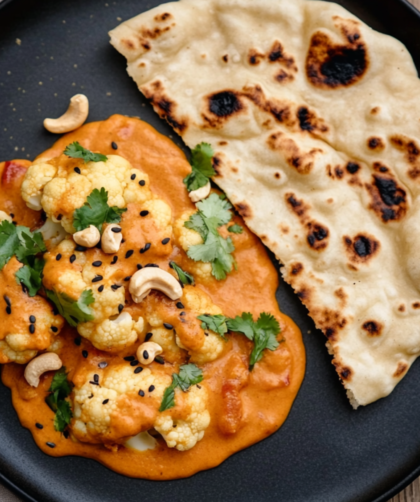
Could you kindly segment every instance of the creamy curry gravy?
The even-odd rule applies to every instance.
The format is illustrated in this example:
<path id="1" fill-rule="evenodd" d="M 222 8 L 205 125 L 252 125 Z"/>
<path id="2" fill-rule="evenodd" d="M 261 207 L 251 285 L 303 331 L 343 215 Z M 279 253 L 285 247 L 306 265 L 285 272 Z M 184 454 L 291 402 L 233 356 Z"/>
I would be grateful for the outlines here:
<path id="1" fill-rule="evenodd" d="M 202 384 L 208 387 L 211 422 L 202 439 L 190 450 L 183 452 L 168 448 L 161 438 L 157 449 L 140 452 L 121 446 L 117 451 L 95 444 L 78 443 L 54 430 L 53 424 L 54 414 L 44 402 L 52 377 L 51 373 L 43 376 L 37 389 L 30 387 L 23 378 L 24 367 L 16 364 L 3 365 L 2 380 L 12 391 L 13 404 L 23 426 L 30 430 L 38 446 L 46 453 L 53 456 L 76 455 L 92 458 L 124 475 L 152 479 L 170 479 L 190 476 L 198 471 L 216 466 L 233 453 L 265 438 L 277 430 L 285 421 L 303 379 L 305 366 L 305 355 L 300 331 L 290 318 L 280 312 L 275 297 L 278 281 L 278 275 L 262 244 L 245 226 L 240 217 L 234 215 L 234 221 L 244 227 L 244 234 L 234 236 L 235 252 L 238 268 L 223 281 L 213 280 L 195 287 L 203 289 L 223 311 L 224 315 L 233 317 L 249 310 L 256 319 L 263 311 L 273 313 L 280 323 L 284 340 L 274 352 L 266 350 L 262 359 L 248 376 L 245 369 L 251 350 L 251 343 L 244 336 L 230 335 L 222 356 L 215 361 L 202 366 L 204 377 Z M 133 166 L 149 174 L 152 190 L 170 205 L 174 220 L 187 210 L 194 210 L 182 181 L 191 169 L 182 151 L 171 141 L 140 120 L 114 115 L 106 121 L 91 123 L 63 137 L 41 156 L 49 158 L 59 156 L 70 142 L 78 141 L 91 151 L 124 156 Z M 82 379 L 102 361 L 121 362 L 122 357 L 135 354 L 136 348 L 143 340 L 118 355 L 111 355 L 97 350 L 86 340 L 81 340 L 76 330 L 66 327 L 59 336 L 64 345 L 59 354 L 69 374 L 69 379 Z M 20 185 L 29 162 L 19 160 L 0 164 L 2 185 L 0 193 L 0 208 L 14 215 L 14 220 L 20 224 L 35 228 L 41 224 L 40 213 L 29 210 L 20 197 Z M 131 260 L 119 260 L 119 273 L 122 278 L 134 272 L 136 263 L 156 263 L 163 265 L 158 246 L 152 255 L 139 259 L 138 255 Z M 134 225 L 133 215 L 138 213 L 138 207 L 129 207 L 122 220 L 123 235 L 130 233 L 130 240 L 140 244 L 144 238 Z M 154 293 L 146 305 L 164 309 L 166 317 L 171 315 L 171 302 Z M 170 257 L 182 266 L 186 256 L 184 251 L 174 245 Z M 179 370 L 175 361 L 164 366 L 169 375 Z M 131 303 L 127 308 L 130 313 L 147 307 Z M 148 228 L 149 239 L 155 242 L 154 229 Z M 118 254 L 122 257 L 128 249 L 123 244 Z M 82 356 L 82 350 L 89 352 L 87 359 Z M 42 430 L 35 427 L 36 422 L 44 426 Z M 112 141 L 118 145 L 117 151 L 112 148 Z M 46 442 L 52 442 L 57 446 L 50 448 Z M 95 248 L 87 253 L 100 253 Z M 172 321 L 176 325 L 177 319 L 174 313 Z M 8 274 L 9 280 L 14 280 L 13 274 Z M 165 257 L 165 269 L 169 260 Z"/>

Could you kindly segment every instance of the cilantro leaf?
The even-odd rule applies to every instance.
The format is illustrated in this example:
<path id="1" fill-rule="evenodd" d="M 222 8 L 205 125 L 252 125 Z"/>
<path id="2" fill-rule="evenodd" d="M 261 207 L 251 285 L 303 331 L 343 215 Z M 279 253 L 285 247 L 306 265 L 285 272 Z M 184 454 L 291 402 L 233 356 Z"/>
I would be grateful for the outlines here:
<path id="1" fill-rule="evenodd" d="M 255 325 L 254 347 L 250 359 L 250 369 L 252 370 L 256 362 L 258 362 L 262 357 L 263 350 L 267 349 L 273 351 L 280 345 L 276 338 L 280 331 L 280 327 L 278 322 L 273 315 L 265 313 L 261 313 Z"/>
<path id="2" fill-rule="evenodd" d="M 193 364 L 188 364 L 180 367 L 179 374 L 174 373 L 172 376 L 172 384 L 166 388 L 163 396 L 159 411 L 162 412 L 175 406 L 175 390 L 178 386 L 184 393 L 193 385 L 200 383 L 203 379 L 202 370 Z"/>
<path id="3" fill-rule="evenodd" d="M 211 194 L 209 197 L 196 204 L 200 212 L 207 220 L 211 221 L 206 223 L 207 226 L 211 225 L 213 230 L 214 229 L 221 226 L 229 222 L 232 217 L 232 213 L 229 211 L 232 207 L 228 201 L 220 199 L 220 197 L 216 194 Z"/>
<path id="4" fill-rule="evenodd" d="M 64 293 L 60 293 L 50 290 L 46 290 L 46 294 L 49 300 L 53 302 L 57 308 L 59 312 L 67 321 L 72 327 L 76 327 L 78 323 L 90 321 L 94 319 L 93 313 L 89 305 L 94 303 L 94 298 L 91 290 L 84 290 L 77 302 Z"/>
<path id="5" fill-rule="evenodd" d="M 17 232 L 17 228 L 13 224 L 6 220 L 3 220 L 0 225 L 0 268 L 1 270 L 9 260 L 16 252 L 19 247 L 20 243 L 19 237 Z"/>
<path id="6" fill-rule="evenodd" d="M 71 386 L 67 379 L 66 369 L 64 366 L 55 373 L 50 386 L 49 392 L 54 393 L 58 392 L 57 397 L 59 399 L 65 399 L 71 392 Z"/>
<path id="7" fill-rule="evenodd" d="M 87 149 L 83 148 L 80 143 L 76 141 L 66 147 L 64 154 L 72 158 L 78 158 L 83 159 L 85 163 L 91 161 L 96 162 L 105 161 L 109 158 L 102 154 L 96 154 Z"/>
<path id="8" fill-rule="evenodd" d="M 237 316 L 233 319 L 227 319 L 227 326 L 230 331 L 239 332 L 245 335 L 249 340 L 253 340 L 254 336 L 254 324 L 253 317 L 251 313 L 242 313 L 242 316 Z"/>
<path id="9" fill-rule="evenodd" d="M 183 181 L 186 187 L 189 192 L 196 190 L 204 186 L 209 182 L 209 178 L 216 174 L 212 164 L 212 159 L 214 152 L 210 144 L 202 142 L 191 151 L 191 162 L 192 171 Z"/>
<path id="10" fill-rule="evenodd" d="M 179 280 L 183 285 L 194 285 L 195 283 L 194 278 L 190 273 L 186 272 L 174 262 L 173 261 L 169 263 L 170 267 L 177 273 Z"/>
<path id="11" fill-rule="evenodd" d="M 54 427 L 56 431 L 60 432 L 64 432 L 67 426 L 71 424 L 71 419 L 73 415 L 70 404 L 66 399 L 62 401 L 58 401 L 57 405 L 57 409 L 54 420 Z"/>
<path id="12" fill-rule="evenodd" d="M 202 321 L 201 325 L 202 329 L 208 329 L 217 333 L 226 341 L 226 336 L 224 335 L 228 332 L 228 327 L 226 323 L 227 318 L 220 314 L 216 315 L 211 315 L 203 314 L 196 318 Z"/>
<path id="13" fill-rule="evenodd" d="M 235 223 L 227 228 L 228 231 L 235 234 L 242 234 L 243 232 L 243 227 Z"/>
<path id="14" fill-rule="evenodd" d="M 63 432 L 70 423 L 73 415 L 70 404 L 66 399 L 70 394 L 73 388 L 67 379 L 66 369 L 64 366 L 54 374 L 49 391 L 51 394 L 46 398 L 46 402 L 51 409 L 55 412 L 54 425 L 56 431 Z"/>
<path id="15" fill-rule="evenodd" d="M 102 187 L 100 191 L 95 188 L 87 198 L 87 202 L 81 207 L 74 211 L 74 226 L 77 232 L 86 228 L 92 225 L 96 226 L 101 232 L 103 223 L 120 223 L 122 213 L 127 212 L 126 208 L 121 209 L 115 206 L 111 207 L 108 204 L 108 192 Z"/>
<path id="16" fill-rule="evenodd" d="M 45 263 L 43 259 L 35 258 L 32 265 L 25 265 L 16 271 L 15 275 L 17 282 L 23 284 L 27 288 L 29 296 L 32 297 L 36 295 L 42 286 L 42 274 Z"/>

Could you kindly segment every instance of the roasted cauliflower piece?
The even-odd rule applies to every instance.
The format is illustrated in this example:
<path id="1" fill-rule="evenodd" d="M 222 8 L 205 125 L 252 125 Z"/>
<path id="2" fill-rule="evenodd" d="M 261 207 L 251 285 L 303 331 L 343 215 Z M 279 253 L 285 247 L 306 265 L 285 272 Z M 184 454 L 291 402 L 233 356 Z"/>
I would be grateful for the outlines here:
<path id="1" fill-rule="evenodd" d="M 16 362 L 23 365 L 36 356 L 39 351 L 52 350 L 55 338 L 62 328 L 64 321 L 62 317 L 54 314 L 55 310 L 43 297 L 37 295 L 32 298 L 23 292 L 21 285 L 17 283 L 14 273 L 23 266 L 13 256 L 0 272 L 0 298 L 3 303 L 4 312 L 0 328 L 0 363 Z"/>
<path id="2" fill-rule="evenodd" d="M 125 289 L 124 282 L 120 280 L 121 273 L 117 267 L 112 264 L 112 257 L 96 249 L 85 252 L 76 251 L 76 244 L 70 239 L 66 239 L 45 255 L 45 262 L 43 283 L 46 289 L 51 290 L 58 294 L 66 294 L 76 302 L 84 291 L 91 290 L 95 301 L 90 306 L 93 317 L 92 321 L 78 323 L 77 328 L 78 332 L 98 349 L 113 352 L 121 350 L 135 343 L 144 328 L 144 323 L 141 317 L 135 320 L 127 313 L 122 311 L 125 304 Z"/>
<path id="3" fill-rule="evenodd" d="M 39 210 L 43 209 L 49 218 L 54 222 L 59 221 L 67 233 L 74 233 L 73 220 L 74 210 L 84 205 L 88 197 L 94 189 L 104 188 L 108 193 L 108 204 L 120 208 L 126 208 L 129 203 L 145 203 L 154 199 L 149 187 L 149 180 L 148 175 L 132 167 L 128 161 L 117 155 L 109 155 L 104 162 L 85 162 L 81 159 L 70 158 L 64 155 L 51 159 L 36 159 L 29 168 L 22 184 L 21 194 L 29 208 Z"/>

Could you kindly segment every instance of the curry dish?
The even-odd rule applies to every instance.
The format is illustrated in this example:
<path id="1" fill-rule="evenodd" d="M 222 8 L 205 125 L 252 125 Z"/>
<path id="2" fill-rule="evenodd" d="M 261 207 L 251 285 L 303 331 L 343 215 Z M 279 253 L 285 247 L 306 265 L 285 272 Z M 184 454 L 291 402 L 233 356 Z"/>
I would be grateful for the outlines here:
<path id="1" fill-rule="evenodd" d="M 32 163 L 20 160 L 1 163 L 0 224 L 0 296 L 4 311 L 0 331 L 0 358 L 3 382 L 12 390 L 13 403 L 22 425 L 30 430 L 38 446 L 50 456 L 76 455 L 93 458 L 123 475 L 153 479 L 171 479 L 185 477 L 217 465 L 232 454 L 274 433 L 284 423 L 304 377 L 305 355 L 300 332 L 292 320 L 280 312 L 275 297 L 279 276 L 259 239 L 250 232 L 222 194 L 213 189 L 195 205 L 186 188 L 192 167 L 174 143 L 140 120 L 116 115 L 103 122 L 90 123 L 63 137 Z M 206 145 L 196 150 L 196 161 L 206 161 Z M 58 366 L 41 365 L 42 359 Z"/>

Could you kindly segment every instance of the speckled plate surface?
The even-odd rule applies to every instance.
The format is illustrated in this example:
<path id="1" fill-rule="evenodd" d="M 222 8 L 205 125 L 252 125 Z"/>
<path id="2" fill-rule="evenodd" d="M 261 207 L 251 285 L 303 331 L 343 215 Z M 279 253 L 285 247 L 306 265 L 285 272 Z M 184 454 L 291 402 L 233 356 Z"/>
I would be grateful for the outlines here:
<path id="1" fill-rule="evenodd" d="M 0 385 L 0 476 L 29 500 L 41 502 L 101 502 L 168 501 L 209 502 L 224 501 L 351 502 L 386 501 L 420 474 L 420 364 L 416 362 L 391 396 L 355 412 L 351 409 L 330 362 L 323 335 L 315 329 L 304 308 L 288 286 L 281 281 L 278 293 L 279 306 L 296 321 L 302 331 L 307 351 L 307 370 L 305 380 L 287 421 L 277 433 L 260 443 L 231 457 L 219 467 L 180 481 L 162 482 L 129 479 L 114 473 L 92 460 L 73 457 L 55 459 L 44 455 L 36 446 L 29 432 L 21 427 L 11 403 L 9 390 Z M 51 145 L 56 138 L 43 129 L 42 120 L 47 116 L 57 117 L 66 109 L 69 97 L 81 91 L 90 99 L 90 120 L 102 120 L 115 113 L 139 116 L 167 135 L 172 135 L 170 128 L 156 116 L 125 72 L 125 60 L 109 45 L 107 32 L 120 22 L 161 3 L 156 0 L 0 0 L 0 159 L 32 158 Z M 375 28 L 395 36 L 406 44 L 420 68 L 420 16 L 403 0 L 339 0 L 341 4 Z"/>

